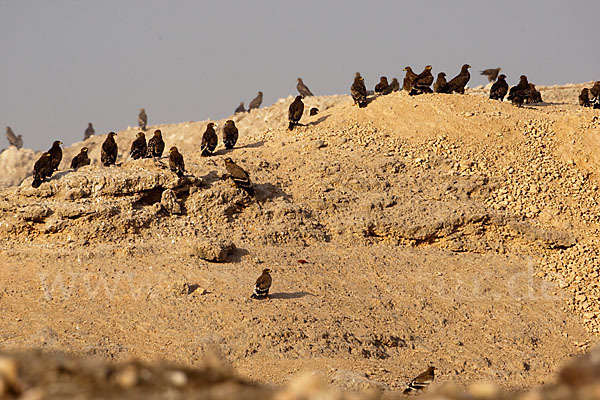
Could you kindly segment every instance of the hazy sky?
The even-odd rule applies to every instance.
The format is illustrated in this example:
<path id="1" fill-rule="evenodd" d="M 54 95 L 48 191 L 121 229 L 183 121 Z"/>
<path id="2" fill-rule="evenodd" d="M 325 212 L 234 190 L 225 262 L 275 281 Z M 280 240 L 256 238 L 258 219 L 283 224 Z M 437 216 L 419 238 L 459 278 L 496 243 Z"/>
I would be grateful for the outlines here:
<path id="1" fill-rule="evenodd" d="M 600 53 L 598 49 L 600 0 L 527 0 L 513 1 L 455 0 L 367 1 L 363 0 L 179 1 L 104 0 L 100 1 L 24 0 L 0 0 L 0 148 L 5 147 L 4 130 L 7 125 L 24 136 L 24 146 L 40 150 L 48 148 L 53 140 L 60 139 L 67 144 L 81 140 L 88 121 L 93 122 L 98 134 L 137 124 L 138 108 L 146 107 L 150 124 L 221 118 L 230 115 L 240 101 L 249 102 L 259 89 L 265 92 L 263 106 L 295 92 L 296 77 L 301 76 L 315 94 L 348 94 L 354 72 L 361 71 L 370 90 L 381 75 L 401 78 L 406 64 L 419 73 L 425 64 L 432 64 L 434 74 L 444 70 L 451 79 L 465 62 L 473 65 L 470 86 L 486 83 L 477 73 L 482 68 L 501 66 L 511 84 L 517 83 L 519 74 L 526 74 L 536 85 L 600 80 Z"/>

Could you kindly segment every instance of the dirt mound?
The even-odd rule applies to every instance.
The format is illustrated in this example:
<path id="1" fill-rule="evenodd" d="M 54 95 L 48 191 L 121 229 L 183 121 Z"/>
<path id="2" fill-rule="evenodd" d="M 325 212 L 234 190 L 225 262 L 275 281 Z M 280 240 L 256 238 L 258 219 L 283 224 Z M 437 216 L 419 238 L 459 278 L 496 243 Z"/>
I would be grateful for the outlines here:
<path id="1" fill-rule="evenodd" d="M 287 110 L 291 97 L 266 108 L 235 116 L 241 138 L 236 150 L 219 149 L 216 157 L 201 158 L 198 146 L 206 122 L 160 126 L 168 146 L 177 144 L 185 158 L 188 175 L 180 179 L 167 168 L 167 160 L 119 160 L 120 166 L 105 168 L 97 164 L 101 135 L 65 150 L 65 161 L 85 144 L 94 163 L 77 171 L 63 170 L 34 190 L 27 177 L 20 186 L 0 191 L 0 302 L 5 321 L 0 330 L 2 349 L 38 347 L 118 360 L 168 361 L 191 367 L 201 362 L 205 350 L 215 345 L 242 375 L 261 382 L 283 384 L 300 371 L 320 371 L 339 388 L 399 390 L 428 362 L 438 366 L 441 382 L 472 383 L 483 378 L 505 387 L 524 388 L 550 380 L 563 360 L 588 348 L 600 332 L 597 225 L 600 220 L 596 149 L 600 125 L 598 110 L 582 109 L 574 102 L 520 108 L 472 95 L 425 95 L 413 97 L 398 93 L 371 99 L 367 109 L 356 109 L 348 96 L 310 97 L 306 108 L 317 106 L 321 113 L 301 119 L 302 126 L 287 132 Z M 255 198 L 232 186 L 224 175 L 223 156 L 231 157 L 249 172 L 256 191 Z M 272 299 L 261 303 L 249 299 L 255 280 L 264 266 L 273 269 Z M 127 150 L 137 131 L 128 130 L 117 135 L 119 147 Z"/>

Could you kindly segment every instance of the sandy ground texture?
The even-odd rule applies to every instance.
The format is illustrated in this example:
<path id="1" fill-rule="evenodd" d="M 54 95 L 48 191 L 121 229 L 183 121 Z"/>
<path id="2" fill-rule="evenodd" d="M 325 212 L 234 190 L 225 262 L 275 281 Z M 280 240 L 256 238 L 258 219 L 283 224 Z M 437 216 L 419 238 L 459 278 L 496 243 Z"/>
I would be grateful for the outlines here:
<path id="1" fill-rule="evenodd" d="M 521 109 L 476 95 L 426 95 L 411 97 L 401 92 L 373 99 L 365 110 L 356 108 L 348 96 L 306 98 L 306 108 L 319 107 L 320 114 L 300 120 L 305 126 L 287 132 L 287 109 L 292 97 L 251 113 L 233 116 L 241 132 L 237 148 L 231 151 L 220 148 L 216 157 L 200 158 L 199 143 L 207 121 L 160 126 L 168 146 L 177 145 L 186 159 L 187 176 L 179 179 L 167 168 L 167 160 L 119 160 L 120 166 L 104 168 L 97 161 L 102 135 L 66 148 L 62 170 L 37 189 L 30 188 L 31 178 L 0 192 L 0 350 L 39 348 L 117 361 L 172 362 L 187 367 L 202 367 L 205 351 L 216 347 L 241 376 L 267 385 L 282 385 L 306 371 L 317 371 L 333 386 L 346 390 L 378 389 L 393 394 L 431 363 L 439 369 L 436 381 L 468 385 L 483 379 L 509 389 L 526 388 L 551 381 L 562 363 L 596 343 L 599 331 L 598 179 L 600 111 L 580 108 L 570 96 L 561 100 L 562 88 L 540 88 L 544 97 L 558 100 Z M 224 180 L 223 157 L 229 156 L 250 172 L 256 191 L 253 199 Z M 265 266 L 274 270 L 271 300 L 250 300 L 254 281 Z M 89 147 L 93 164 L 74 172 L 64 167 L 83 145 Z M 127 150 L 137 131 L 128 129 L 117 136 L 119 147 Z"/>

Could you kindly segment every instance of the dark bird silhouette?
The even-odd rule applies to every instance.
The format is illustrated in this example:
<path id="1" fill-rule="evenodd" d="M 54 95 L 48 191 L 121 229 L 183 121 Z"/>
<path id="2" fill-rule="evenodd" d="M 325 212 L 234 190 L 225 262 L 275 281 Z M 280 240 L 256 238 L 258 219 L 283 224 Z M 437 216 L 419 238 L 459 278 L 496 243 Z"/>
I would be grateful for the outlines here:
<path id="1" fill-rule="evenodd" d="M 76 170 L 81 167 L 88 165 L 90 165 L 90 160 L 88 154 L 88 149 L 87 147 L 83 147 L 80 151 L 81 152 L 74 157 L 73 158 L 71 162 L 71 168 L 75 170 Z"/>
<path id="2" fill-rule="evenodd" d="M 367 92 L 364 80 L 361 75 L 357 71 L 353 84 L 351 85 L 350 92 L 355 104 L 357 104 L 361 108 L 367 107 Z"/>
<path id="3" fill-rule="evenodd" d="M 591 101 L 593 101 L 598 102 L 600 99 L 600 81 L 596 81 L 593 86 L 589 91 L 589 93 L 591 96 Z"/>
<path id="4" fill-rule="evenodd" d="M 389 85 L 389 84 L 386 76 L 381 76 L 380 79 L 379 83 L 377 83 L 374 89 L 375 93 L 381 93 L 390 86 Z"/>
<path id="5" fill-rule="evenodd" d="M 592 105 L 590 101 L 589 94 L 589 90 L 588 88 L 584 88 L 580 94 L 579 97 L 579 105 L 585 107 L 589 107 Z"/>
<path id="6" fill-rule="evenodd" d="M 183 177 L 185 173 L 185 168 L 183 156 L 178 151 L 177 147 L 174 146 L 170 148 L 169 155 L 169 166 L 171 171 L 175 173 L 179 177 Z"/>
<path id="7" fill-rule="evenodd" d="M 520 107 L 529 96 L 530 88 L 528 80 L 525 75 L 521 75 L 519 83 L 511 88 L 510 89 L 508 95 L 507 100 L 511 101 L 515 105 Z"/>
<path id="8" fill-rule="evenodd" d="M 395 92 L 399 91 L 400 87 L 399 82 L 397 78 L 393 78 L 391 83 L 390 84 L 382 93 L 383 95 L 387 95 L 393 92 Z"/>
<path id="9" fill-rule="evenodd" d="M 206 156 L 211 156 L 213 153 L 218 143 L 218 139 L 217 135 L 215 131 L 216 126 L 213 122 L 209 122 L 205 131 L 202 138 L 201 145 L 201 156 L 205 157 Z"/>
<path id="10" fill-rule="evenodd" d="M 132 143 L 130 151 L 130 155 L 132 159 L 136 160 L 141 158 L 146 157 L 148 151 L 147 144 L 144 132 L 138 132 L 136 139 Z"/>
<path id="11" fill-rule="evenodd" d="M 236 164 L 231 158 L 228 157 L 224 159 L 225 167 L 229 177 L 233 182 L 236 187 L 243 190 L 250 196 L 254 196 L 255 192 L 250 179 L 248 172 L 241 167 Z"/>
<path id="12" fill-rule="evenodd" d="M 301 78 L 297 78 L 297 85 L 296 87 L 300 95 L 304 97 L 308 97 L 313 96 L 313 94 L 309 89 L 303 82 Z"/>
<path id="13" fill-rule="evenodd" d="M 226 149 L 233 149 L 238 139 L 239 134 L 238 129 L 235 125 L 234 120 L 227 120 L 223 128 L 223 142 Z"/>
<path id="14" fill-rule="evenodd" d="M 314 107 L 312 108 L 311 108 L 309 112 L 310 116 L 313 116 L 318 114 L 319 112 L 318 108 Z"/>
<path id="15" fill-rule="evenodd" d="M 411 95 L 416 95 L 426 93 L 431 93 L 433 92 L 430 87 L 434 80 L 434 78 L 431 72 L 432 67 L 431 65 L 427 65 L 422 72 L 413 79 L 411 91 L 408 93 Z"/>
<path id="16" fill-rule="evenodd" d="M 455 77 L 448 82 L 446 88 L 446 93 L 451 93 L 456 92 L 464 95 L 465 87 L 470 79 L 470 74 L 468 70 L 471 66 L 467 64 L 464 64 L 461 69 L 460 73 Z"/>
<path id="17" fill-rule="evenodd" d="M 493 69 L 486 69 L 482 71 L 480 71 L 480 74 L 487 77 L 489 82 L 495 82 L 501 70 L 501 68 L 495 68 Z"/>
<path id="18" fill-rule="evenodd" d="M 23 145 L 22 135 L 15 135 L 11 128 L 12 127 L 7 126 L 6 129 L 6 136 L 9 143 L 9 145 L 15 146 L 17 149 L 21 149 Z"/>
<path id="19" fill-rule="evenodd" d="M 147 115 L 144 108 L 141 108 L 139 113 L 138 116 L 138 124 L 141 130 L 146 131 L 147 127 Z"/>
<path id="20" fill-rule="evenodd" d="M 530 104 L 535 103 L 539 103 L 543 102 L 541 95 L 542 94 L 538 91 L 533 83 L 529 83 L 529 90 L 527 99 L 527 103 Z"/>
<path id="21" fill-rule="evenodd" d="M 403 392 L 404 395 L 410 395 L 414 394 L 421 393 L 427 389 L 429 385 L 433 382 L 434 378 L 434 371 L 437 369 L 431 365 L 427 370 L 420 374 L 411 381 Z"/>
<path id="22" fill-rule="evenodd" d="M 407 66 L 402 70 L 407 72 L 404 78 L 403 83 L 402 89 L 408 92 L 410 92 L 412 88 L 413 82 L 417 75 L 418 74 L 415 74 L 410 66 Z"/>
<path id="23" fill-rule="evenodd" d="M 263 92 L 261 91 L 259 91 L 257 95 L 249 104 L 248 111 L 252 110 L 253 109 L 258 109 L 262 103 L 263 99 Z"/>
<path id="24" fill-rule="evenodd" d="M 289 126 L 288 127 L 289 130 L 293 130 L 294 126 L 298 125 L 303 113 L 304 109 L 304 104 L 302 101 L 302 96 L 300 95 L 295 97 L 295 99 L 290 105 L 288 111 Z"/>
<path id="25" fill-rule="evenodd" d="M 246 110 L 244 106 L 244 102 L 240 102 L 240 105 L 236 108 L 234 112 L 235 114 L 239 113 L 246 112 Z"/>
<path id="26" fill-rule="evenodd" d="M 92 136 L 95 135 L 95 130 L 91 122 L 89 122 L 87 127 L 84 132 L 84 140 L 86 140 Z"/>
<path id="27" fill-rule="evenodd" d="M 446 74 L 444 72 L 440 72 L 437 76 L 437 79 L 433 86 L 433 89 L 435 93 L 445 93 L 447 84 L 446 78 Z"/>
<path id="28" fill-rule="evenodd" d="M 161 130 L 156 129 L 153 136 L 148 142 L 147 151 L 147 157 L 153 157 L 158 158 L 162 157 L 163 151 L 164 153 L 165 143 L 163 139 Z"/>
<path id="29" fill-rule="evenodd" d="M 60 164 L 62 160 L 63 153 L 61 147 L 59 147 L 63 144 L 62 142 L 57 140 L 58 141 L 54 141 L 52 146 L 51 147 L 48 151 L 48 152 L 51 156 L 51 164 L 52 172 L 57 171 Z"/>
<path id="30" fill-rule="evenodd" d="M 262 299 L 267 298 L 270 288 L 272 284 L 272 278 L 270 274 L 271 270 L 267 268 L 263 269 L 262 273 L 256 281 L 254 291 L 250 298 L 257 299 Z"/>
<path id="31" fill-rule="evenodd" d="M 104 166 L 107 166 L 115 164 L 118 154 L 118 147 L 114 139 L 114 135 L 118 135 L 114 132 L 110 132 L 105 140 L 102 145 L 101 152 L 101 161 Z"/>
<path id="32" fill-rule="evenodd" d="M 509 87 L 506 81 L 506 77 L 504 74 L 500 74 L 497 78 L 497 80 L 492 86 L 490 90 L 490 94 L 489 98 L 492 99 L 503 101 L 504 97 L 507 95 Z"/>
<path id="33" fill-rule="evenodd" d="M 34 165 L 32 187 L 38 188 L 45 179 L 51 175 L 53 171 L 51 164 L 51 156 L 49 152 L 44 152 Z"/>

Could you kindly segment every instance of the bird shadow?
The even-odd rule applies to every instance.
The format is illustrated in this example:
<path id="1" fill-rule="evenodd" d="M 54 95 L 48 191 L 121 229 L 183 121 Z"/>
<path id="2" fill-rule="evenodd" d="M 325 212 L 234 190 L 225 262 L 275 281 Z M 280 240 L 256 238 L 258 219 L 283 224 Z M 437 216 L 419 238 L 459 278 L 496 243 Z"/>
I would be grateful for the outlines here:
<path id="1" fill-rule="evenodd" d="M 543 107 L 559 105 L 566 105 L 570 103 L 564 102 L 542 102 L 538 103 L 532 103 L 525 105 L 531 108 L 534 107 Z"/>
<path id="2" fill-rule="evenodd" d="M 271 294 L 268 296 L 272 299 L 283 299 L 281 300 L 296 299 L 301 298 L 307 296 L 314 296 L 314 295 L 308 292 L 302 291 L 298 291 L 300 292 L 289 292 L 291 293 L 280 292 Z"/>
<path id="3" fill-rule="evenodd" d="M 282 198 L 286 200 L 291 200 L 291 197 L 280 188 L 270 183 L 263 183 L 257 184 L 253 184 L 253 185 L 257 194 L 260 194 L 260 197 L 263 202 L 268 199 Z"/>
<path id="4" fill-rule="evenodd" d="M 323 122 L 328 119 L 330 115 L 326 115 L 318 118 L 318 119 L 307 124 L 307 126 L 312 126 L 317 125 Z"/>
<path id="5" fill-rule="evenodd" d="M 241 262 L 243 256 L 249 255 L 250 253 L 249 251 L 243 248 L 240 248 L 236 247 L 234 251 L 228 256 L 227 260 L 228 262 L 237 263 Z"/>
<path id="6" fill-rule="evenodd" d="M 232 152 L 237 149 L 256 148 L 260 147 L 264 145 L 265 141 L 258 141 L 258 142 L 247 144 L 243 146 L 235 147 L 231 149 L 222 148 L 213 153 L 214 156 L 224 155 Z"/>

